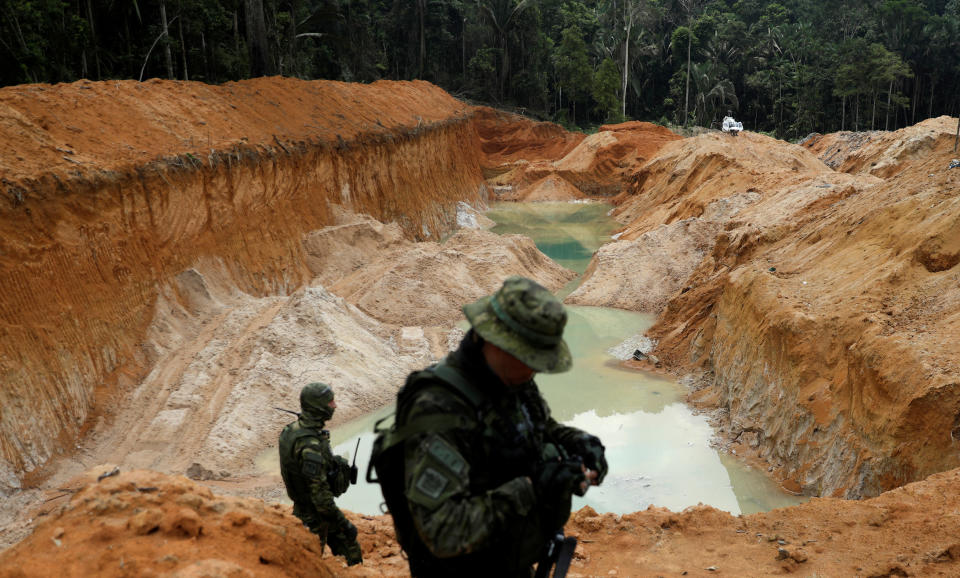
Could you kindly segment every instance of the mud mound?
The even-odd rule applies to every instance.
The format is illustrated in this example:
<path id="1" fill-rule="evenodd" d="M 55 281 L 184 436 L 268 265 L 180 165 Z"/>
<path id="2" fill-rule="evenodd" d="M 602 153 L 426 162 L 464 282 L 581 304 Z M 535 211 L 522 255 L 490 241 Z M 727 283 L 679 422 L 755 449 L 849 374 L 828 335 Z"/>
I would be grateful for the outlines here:
<path id="1" fill-rule="evenodd" d="M 923 178 L 924 175 L 941 171 L 947 167 L 937 151 L 952 145 L 957 125 L 956 118 L 941 116 L 892 132 L 881 132 L 874 135 L 861 147 L 849 154 L 838 170 L 850 173 L 867 173 L 880 177 L 889 178 L 905 170 L 913 171 L 915 178 Z M 933 163 L 926 162 L 935 159 Z"/>
<path id="2" fill-rule="evenodd" d="M 318 285 L 311 285 L 287 297 L 256 297 L 240 293 L 217 264 L 206 264 L 180 275 L 178 284 L 165 290 L 157 305 L 157 315 L 148 332 L 145 346 L 153 358 L 153 371 L 114 407 L 115 418 L 98 422 L 84 441 L 83 456 L 62 459 L 52 484 L 83 471 L 83 463 L 116 463 L 124 469 L 149 468 L 168 473 L 182 473 L 193 463 L 232 476 L 255 472 L 254 456 L 274 443 L 279 430 L 293 418 L 272 408 L 279 407 L 298 410 L 299 389 L 310 381 L 324 381 L 337 387 L 338 408 L 332 426 L 389 404 L 407 374 L 446 352 L 446 338 L 441 351 L 434 353 L 427 338 L 413 342 L 402 339 L 400 328 L 381 324 Z"/>
<path id="3" fill-rule="evenodd" d="M 558 175 L 550 175 L 535 182 L 525 189 L 520 200 L 529 202 L 546 201 L 569 201 L 582 199 L 586 196 L 573 185 Z"/>
<path id="4" fill-rule="evenodd" d="M 955 576 L 960 570 L 960 524 L 956 516 L 931 515 L 958 509 L 955 488 L 960 481 L 960 471 L 954 470 L 862 502 L 818 499 L 797 507 L 737 517 L 707 506 L 692 507 L 678 513 L 655 507 L 625 515 L 599 514 L 587 506 L 573 514 L 564 531 L 580 539 L 568 576 L 736 575 L 740 576 L 811 575 L 838 576 L 894 576 L 898 575 Z M 407 564 L 395 540 L 390 517 L 346 515 L 358 526 L 364 566 L 346 568 L 342 558 L 320 555 L 319 540 L 302 526 L 287 506 L 268 505 L 257 499 L 225 497 L 182 477 L 167 477 L 154 472 L 136 471 L 94 482 L 92 478 L 66 503 L 41 516 L 31 537 L 0 555 L 0 578 L 60 575 L 65 577 L 150 575 L 183 576 L 408 576 Z"/>
<path id="5" fill-rule="evenodd" d="M 215 576 L 236 577 L 269 576 L 334 576 L 344 569 L 345 562 L 329 554 L 321 560 L 319 539 L 308 531 L 292 514 L 289 506 L 265 505 L 261 500 L 230 498 L 215 495 L 208 489 L 181 477 L 171 478 L 150 471 L 135 471 L 104 479 L 83 488 L 65 505 L 40 524 L 29 539 L 0 554 L 0 577 L 53 576 L 76 577 L 166 576 L 187 577 Z"/>
<path id="6" fill-rule="evenodd" d="M 712 250 L 716 234 L 722 229 L 719 223 L 697 219 L 688 219 L 659 227 L 632 241 L 619 241 L 602 246 L 595 254 L 580 286 L 565 299 L 566 303 L 584 305 L 612 307 L 650 313 L 659 313 L 673 293 L 682 289 L 689 276 L 708 252 Z"/>
<path id="7" fill-rule="evenodd" d="M 832 169 L 837 169 L 845 163 L 850 156 L 856 153 L 874 139 L 883 133 L 877 131 L 857 132 L 843 131 L 825 135 L 815 134 L 808 137 L 800 144 L 807 148 Z"/>
<path id="8" fill-rule="evenodd" d="M 960 481 L 960 471 L 954 470 L 862 502 L 822 499 L 786 509 L 736 517 L 710 507 L 697 506 L 678 513 L 659 508 L 618 516 L 611 514 L 600 515 L 585 507 L 573 515 L 565 530 L 580 538 L 570 576 L 714 576 L 777 576 L 787 574 L 809 576 L 954 576 L 960 573 L 960 541 L 956 538 L 960 525 L 956 516 L 941 517 L 930 513 L 954 511 L 958 504 L 953 486 Z"/>
<path id="9" fill-rule="evenodd" d="M 737 137 L 715 132 L 666 144 L 655 158 L 646 163 L 633 177 L 629 189 L 615 200 L 619 205 L 612 215 L 625 226 L 622 239 L 634 239 L 660 225 L 694 217 L 700 217 L 711 203 L 739 194 L 758 193 L 804 182 L 819 175 L 830 174 L 831 170 L 804 148 L 754 133 L 744 133 Z"/>
<path id="10" fill-rule="evenodd" d="M 485 231 L 461 231 L 443 243 L 421 243 L 412 248 L 392 251 L 331 286 L 331 290 L 373 317 L 385 322 L 401 325 L 420 325 L 425 326 L 450 325 L 462 319 L 461 306 L 497 289 L 507 276 L 515 274 L 531 277 L 552 290 L 558 290 L 576 274 L 561 267 L 540 252 L 529 238 L 517 235 L 501 236 Z"/>
<path id="11" fill-rule="evenodd" d="M 529 189 L 548 177 L 558 176 L 570 183 L 584 194 L 592 196 L 613 196 L 621 193 L 632 176 L 646 160 L 667 143 L 682 138 L 667 129 L 649 123 L 632 122 L 619 125 L 605 125 L 600 132 L 586 137 L 562 157 L 555 160 L 524 159 L 503 167 L 491 180 L 495 185 L 509 188 L 495 191 L 501 200 L 526 200 Z"/>
<path id="12" fill-rule="evenodd" d="M 520 160 L 530 161 L 549 160 L 562 157 L 579 143 L 585 136 L 581 133 L 572 133 L 553 123 L 533 121 L 525 117 L 500 111 L 487 107 L 476 107 L 474 111 L 473 122 L 481 141 L 481 147 L 485 157 L 484 168 L 498 173 L 497 167 Z"/>
<path id="13" fill-rule="evenodd" d="M 657 151 L 666 144 L 682 138 L 667 129 L 649 123 L 632 122 L 619 125 L 605 125 L 596 135 L 591 135 L 555 164 L 555 171 L 586 193 L 592 195 L 613 196 L 621 193 L 629 179 L 646 160 L 656 155 Z"/>
<path id="14" fill-rule="evenodd" d="M 316 282 L 326 286 L 362 267 L 371 257 L 389 249 L 408 246 L 412 243 L 404 237 L 401 228 L 396 224 L 386 225 L 368 217 L 357 216 L 347 219 L 346 223 L 324 228 L 310 233 L 304 240 L 303 244 L 307 254 L 307 264 Z"/>
<path id="15" fill-rule="evenodd" d="M 665 127 L 642 121 L 630 121 L 624 123 L 608 125 L 601 125 L 599 132 L 608 132 L 623 133 L 619 135 L 632 140 L 636 147 L 635 155 L 645 160 L 653 157 L 662 146 L 669 142 L 684 138 Z"/>

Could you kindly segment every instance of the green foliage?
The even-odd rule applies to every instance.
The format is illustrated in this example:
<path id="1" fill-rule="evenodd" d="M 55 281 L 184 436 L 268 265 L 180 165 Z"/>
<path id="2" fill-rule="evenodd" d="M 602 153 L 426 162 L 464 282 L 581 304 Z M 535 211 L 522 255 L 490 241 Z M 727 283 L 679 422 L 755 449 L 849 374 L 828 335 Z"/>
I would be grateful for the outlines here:
<path id="1" fill-rule="evenodd" d="M 592 89 L 592 95 L 596 103 L 596 112 L 609 122 L 624 122 L 620 109 L 620 101 L 618 93 L 620 89 L 620 72 L 612 59 L 607 58 L 602 63 L 594 78 Z"/>
<path id="2" fill-rule="evenodd" d="M 670 40 L 670 46 L 672 53 L 685 57 L 689 41 L 694 48 L 698 45 L 699 40 L 691 29 L 685 26 L 680 26 L 673 30 Z"/>
<path id="3" fill-rule="evenodd" d="M 368 82 L 380 79 L 427 79 L 460 96 L 527 110 L 537 116 L 589 126 L 627 116 L 710 126 L 731 108 L 750 130 L 772 132 L 785 139 L 846 128 L 897 128 L 933 116 L 960 112 L 960 0 L 837 0 L 831 4 L 811 0 L 305 0 L 0 0 L 0 85 L 28 82 L 67 82 L 82 78 L 99 79 L 167 77 L 165 46 L 169 46 L 174 77 L 216 83 L 249 77 L 256 65 L 250 50 L 263 45 L 270 67 L 287 76 Z M 249 7 L 262 7 L 266 38 L 248 37 Z M 163 36 L 160 6 L 165 5 L 170 37 Z M 688 48 L 690 78 L 687 98 Z"/>
<path id="4" fill-rule="evenodd" d="M 589 94 L 593 78 L 593 73 L 590 67 L 586 44 L 583 40 L 581 30 L 577 26 L 573 26 L 564 30 L 561 42 L 558 49 L 556 59 L 557 81 L 559 87 L 573 107 L 572 122 L 576 123 L 576 104 Z"/>

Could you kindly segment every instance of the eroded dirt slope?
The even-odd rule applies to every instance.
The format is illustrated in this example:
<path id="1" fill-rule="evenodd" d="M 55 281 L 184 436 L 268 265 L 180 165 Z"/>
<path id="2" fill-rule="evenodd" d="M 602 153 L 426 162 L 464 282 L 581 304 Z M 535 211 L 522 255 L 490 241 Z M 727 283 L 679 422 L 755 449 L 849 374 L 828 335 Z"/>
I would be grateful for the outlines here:
<path id="1" fill-rule="evenodd" d="M 596 134 L 587 136 L 561 156 L 541 160 L 536 156 L 513 160 L 505 159 L 490 180 L 497 199 L 515 201 L 564 200 L 586 196 L 612 197 L 623 192 L 634 174 L 644 162 L 656 155 L 657 151 L 667 143 L 682 138 L 667 129 L 650 123 L 635 121 L 616 125 L 603 125 Z M 580 192 L 571 194 L 571 189 Z"/>
<path id="2" fill-rule="evenodd" d="M 592 298 L 631 308 L 651 307 L 647 288 L 665 286 L 673 290 L 651 335 L 661 340 L 655 354 L 677 371 L 706 372 L 708 386 L 693 397 L 705 406 L 719 408 L 726 433 L 743 443 L 736 448 L 765 460 L 789 486 L 812 495 L 869 496 L 960 465 L 956 448 L 960 410 L 960 354 L 955 343 L 960 327 L 960 199 L 957 194 L 960 171 L 948 169 L 956 119 L 933 119 L 863 145 L 848 173 L 832 171 L 803 148 L 748 133 L 736 138 L 711 133 L 669 145 L 638 174 L 635 191 L 622 199 L 617 216 L 625 222 L 623 237 L 631 240 L 600 251 L 596 263 L 613 263 L 605 272 L 594 266 L 594 276 L 613 289 Z M 693 248 L 704 257 L 691 269 L 685 244 L 661 247 L 668 231 L 693 224 L 718 230 L 713 242 Z M 655 262 L 630 271 L 630 257 Z M 671 260 L 671 249 L 683 256 Z"/>
<path id="3" fill-rule="evenodd" d="M 585 136 L 581 133 L 571 133 L 554 123 L 534 121 L 523 116 L 504 112 L 487 107 L 476 107 L 474 117 L 474 123 L 481 142 L 481 147 L 485 156 L 483 164 L 484 168 L 494 174 L 501 171 L 501 166 L 520 161 L 552 160 L 563 156 L 575 147 Z"/>
<path id="4" fill-rule="evenodd" d="M 598 514 L 588 507 L 574 513 L 564 530 L 580 540 L 568 576 L 783 576 L 955 576 L 960 570 L 960 518 L 952 513 L 959 505 L 954 488 L 960 481 L 960 472 L 943 473 L 864 502 L 822 499 L 787 509 L 736 517 L 703 505 L 675 513 L 658 507 L 626 515 Z M 67 577 L 104 576 L 408 576 L 407 565 L 396 543 L 389 517 L 346 514 L 358 527 L 364 565 L 347 568 L 342 558 L 320 554 L 319 540 L 307 531 L 284 505 L 268 505 L 257 499 L 225 497 L 183 477 L 167 477 L 155 472 L 135 471 L 95 482 L 95 472 L 85 476 L 89 485 L 76 484 L 59 493 L 68 495 L 70 501 L 53 506 L 30 538 L 0 554 L 0 578 L 59 575 Z"/>
<path id="5" fill-rule="evenodd" d="M 481 201 L 484 197 L 478 140 L 466 106 L 430 83 L 381 82 L 368 85 L 270 78 L 216 86 L 183 82 L 79 82 L 57 86 L 29 85 L 0 88 L 0 383 L 0 496 L 19 486 L 92 423 L 87 419 L 99 400 L 132 387 L 150 369 L 150 354 L 140 347 L 165 287 L 203 258 L 216 261 L 220 272 L 240 291 L 256 297 L 290 294 L 313 276 L 302 236 L 334 222 L 338 206 L 398 223 L 408 238 L 438 236 L 455 226 L 458 200 Z"/>
<path id="6" fill-rule="evenodd" d="M 391 404 L 408 373 L 431 364 L 455 347 L 463 333 L 454 325 L 463 318 L 458 306 L 490 292 L 511 274 L 525 275 L 556 289 L 574 274 L 549 261 L 526 237 L 500 237 L 480 230 L 462 230 L 445 242 L 411 242 L 400 236 L 398 227 L 384 225 L 368 217 L 343 214 L 335 225 L 313 232 L 304 239 L 312 266 L 333 288 L 353 288 L 340 297 L 324 288 L 319 277 L 290 295 L 251 296 L 235 286 L 221 259 L 203 259 L 162 288 L 155 315 L 141 346 L 153 370 L 125 395 L 105 400 L 104 416 L 94 422 L 73 451 L 48 467 L 44 488 L 59 488 L 94 464 L 112 464 L 126 471 L 139 468 L 221 481 L 240 495 L 278 499 L 283 495 L 280 477 L 264 473 L 257 457 L 276 443 L 278 433 L 293 417 L 274 408 L 299 409 L 299 388 L 312 381 L 330 382 L 337 390 L 338 410 L 329 425 L 333 427 Z M 31 527 L 25 511 L 42 498 L 34 491 L 14 494 L 0 509 L 0 547 L 24 537 Z M 369 250 L 358 269 L 355 250 Z"/>
<path id="7" fill-rule="evenodd" d="M 441 244 L 425 243 L 395 249 L 382 255 L 330 287 L 331 291 L 342 296 L 365 312 L 382 321 L 398 325 L 451 326 L 462 319 L 461 306 L 495 291 L 511 272 L 522 272 L 553 291 L 558 290 L 575 276 L 574 272 L 562 268 L 539 251 L 531 239 L 518 235 L 501 236 L 485 231 L 468 230 L 459 232 Z"/>

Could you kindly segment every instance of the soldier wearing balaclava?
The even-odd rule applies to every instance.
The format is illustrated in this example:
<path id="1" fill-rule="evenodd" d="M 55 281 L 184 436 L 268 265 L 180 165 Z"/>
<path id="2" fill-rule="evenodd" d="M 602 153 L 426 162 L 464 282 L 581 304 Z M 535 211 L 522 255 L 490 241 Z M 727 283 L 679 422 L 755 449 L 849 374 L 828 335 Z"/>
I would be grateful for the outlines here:
<path id="1" fill-rule="evenodd" d="M 333 389 L 329 385 L 315 382 L 303 387 L 300 397 L 301 411 L 298 420 L 287 425 L 279 436 L 279 448 L 281 472 L 288 495 L 294 504 L 292 512 L 336 554 L 345 556 L 348 566 L 362 562 L 361 549 L 357 540 L 357 529 L 343 514 L 335 504 L 334 498 L 344 493 L 350 484 L 350 465 L 343 457 L 332 455 L 328 430 L 323 429 L 324 424 L 332 417 L 336 406 Z"/>

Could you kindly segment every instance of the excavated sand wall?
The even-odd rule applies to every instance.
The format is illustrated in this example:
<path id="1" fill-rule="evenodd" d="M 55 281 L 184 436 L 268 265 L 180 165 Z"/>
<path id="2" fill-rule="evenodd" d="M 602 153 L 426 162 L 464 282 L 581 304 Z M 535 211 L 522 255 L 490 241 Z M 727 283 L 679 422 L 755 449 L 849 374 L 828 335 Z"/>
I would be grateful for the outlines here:
<path id="1" fill-rule="evenodd" d="M 717 409 L 728 444 L 740 454 L 765 459 L 787 488 L 807 494 L 856 498 L 870 496 L 960 465 L 960 364 L 956 338 L 960 331 L 960 199 L 955 195 L 960 172 L 949 168 L 957 119 L 931 119 L 916 126 L 879 137 L 859 151 L 849 173 L 831 171 L 799 147 L 744 133 L 734 145 L 709 134 L 670 145 L 638 175 L 637 189 L 617 209 L 625 225 L 623 237 L 637 240 L 632 255 L 652 254 L 657 245 L 647 238 L 664 222 L 673 226 L 687 218 L 721 226 L 711 250 L 671 295 L 650 335 L 659 341 L 655 356 L 676 371 L 706 372 L 690 399 L 700 405 Z M 632 268 L 630 281 L 614 285 L 622 293 L 636 284 L 631 301 L 642 307 L 649 295 L 637 278 L 650 269 Z M 708 218 L 711 206 L 725 201 L 738 211 Z M 663 273 L 651 277 L 650 284 L 665 286 Z M 608 290 L 621 306 L 629 300 Z M 681 259 L 663 258 L 674 270 Z M 689 252 L 674 242 L 674 251 Z M 594 296 L 589 304 L 605 303 Z"/>
<path id="2" fill-rule="evenodd" d="M 85 142 L 82 120 L 66 120 L 60 135 L 27 92 L 41 90 L 50 111 L 85 88 L 97 93 L 95 116 L 137 114 L 130 101 L 111 98 L 114 83 L 81 83 L 51 87 L 17 87 L 0 91 L 0 135 L 6 139 L 0 162 L 0 343 L 0 495 L 18 486 L 52 456 L 72 444 L 96 405 L 136 379 L 149 363 L 139 346 L 153 313 L 159 288 L 203 256 L 222 259 L 240 289 L 253 294 L 290 293 L 310 277 L 302 240 L 307 233 L 332 222 L 335 204 L 386 221 L 397 220 L 412 239 L 439 235 L 453 226 L 458 200 L 480 201 L 485 195 L 479 163 L 479 147 L 468 109 L 429 83 L 377 83 L 371 86 L 265 79 L 222 88 L 189 83 L 150 83 L 142 97 L 155 109 L 188 105 L 194 118 L 206 118 L 196 101 L 199 93 L 211 117 L 229 111 L 221 123 L 199 121 L 201 135 L 215 126 L 220 139 L 212 149 L 178 148 L 162 140 L 171 118 L 152 112 L 134 120 L 134 133 L 98 134 Z M 294 94 L 296 104 L 268 118 L 245 112 L 245 106 L 263 111 L 251 98 L 282 101 Z M 50 151 L 66 160 L 23 172 L 30 151 Z M 140 150 L 140 157 L 113 163 L 104 143 Z M 372 120 L 364 126 L 344 127 L 339 119 L 352 115 Z M 141 85 L 116 82 L 116 92 L 140 90 Z"/>

